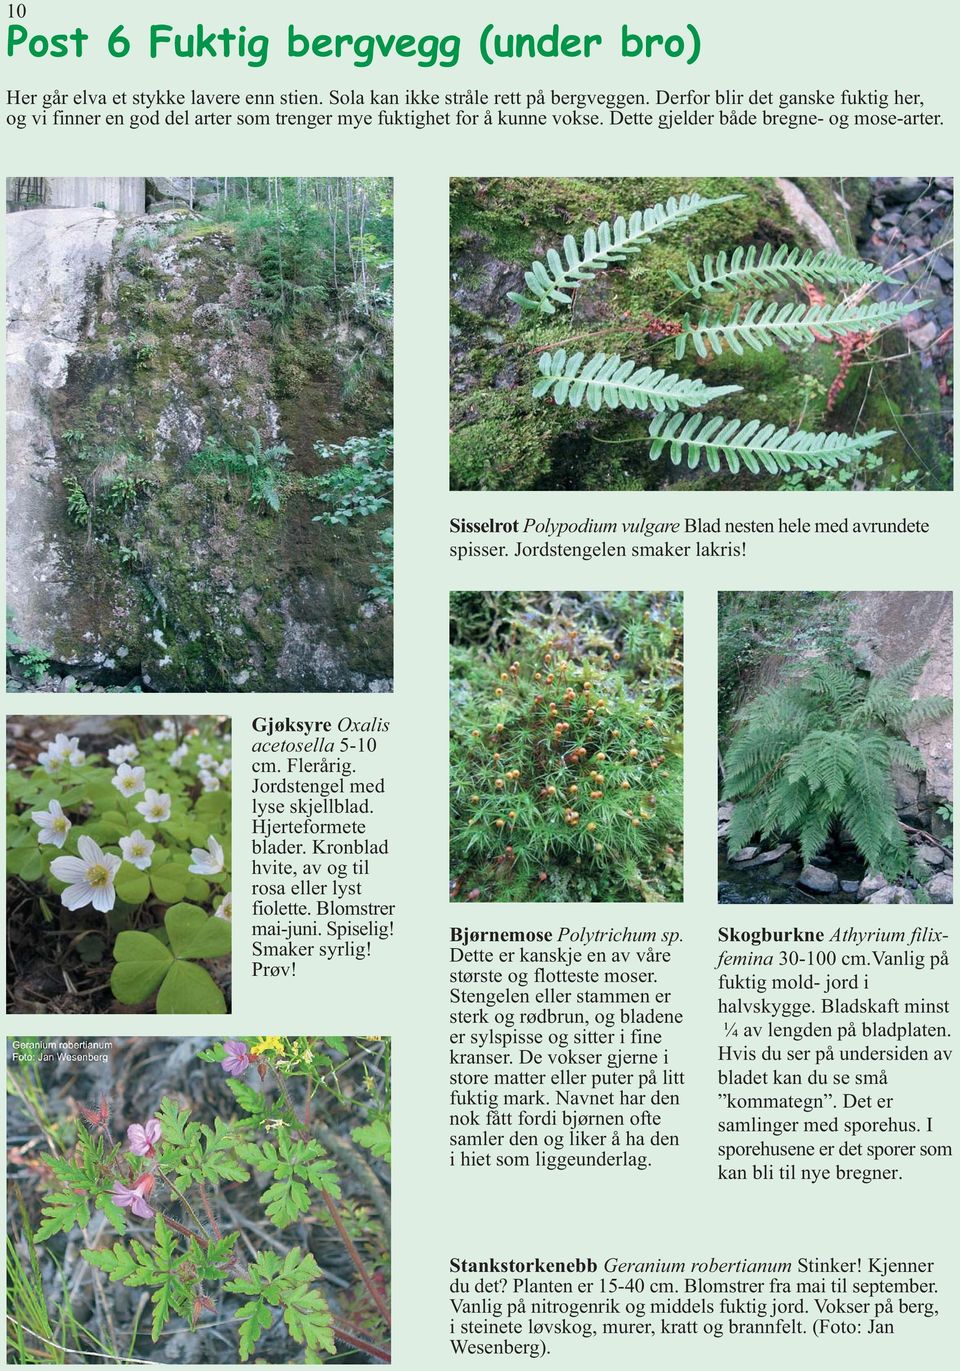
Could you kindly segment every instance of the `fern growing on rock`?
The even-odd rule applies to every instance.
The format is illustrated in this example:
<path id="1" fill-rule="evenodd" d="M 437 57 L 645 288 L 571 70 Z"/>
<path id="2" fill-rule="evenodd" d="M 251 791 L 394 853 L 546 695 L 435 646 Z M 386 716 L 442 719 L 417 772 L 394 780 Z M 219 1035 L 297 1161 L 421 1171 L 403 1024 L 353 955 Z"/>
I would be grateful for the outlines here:
<path id="1" fill-rule="evenodd" d="M 761 693 L 737 715 L 741 725 L 725 757 L 724 799 L 735 802 L 727 838 L 730 853 L 737 852 L 757 834 L 763 839 L 781 837 L 796 840 L 807 863 L 820 852 L 833 831 L 846 829 L 869 869 L 882 872 L 889 880 L 913 869 L 911 851 L 896 811 L 893 773 L 896 766 L 920 773 L 925 769 L 921 754 L 904 739 L 905 730 L 949 713 L 950 701 L 942 697 L 911 698 L 927 657 L 921 654 L 884 676 L 869 680 L 828 662 L 817 662 L 794 679 Z"/>
<path id="2" fill-rule="evenodd" d="M 723 293 L 735 298 L 727 309 L 702 308 L 696 318 L 687 313 L 673 323 L 658 321 L 665 335 L 673 338 L 676 361 L 683 361 L 690 345 L 703 361 L 729 351 L 738 356 L 775 347 L 791 350 L 855 337 L 871 338 L 926 302 L 866 301 L 863 297 L 874 285 L 893 282 L 879 267 L 834 251 L 748 244 L 706 255 L 700 265 L 688 260 L 686 278 L 673 271 L 666 272 L 684 303 Z M 533 398 L 551 397 L 557 405 L 624 408 L 653 415 L 646 434 L 654 461 L 666 450 L 675 464 L 683 460 L 693 469 L 703 462 L 716 473 L 724 462 L 733 475 L 742 467 L 753 474 L 816 471 L 850 463 L 888 437 L 893 430 L 873 430 L 853 437 L 837 432 L 811 432 L 748 420 L 710 419 L 701 429 L 699 413 L 688 419 L 677 411 L 697 411 L 720 396 L 743 390 L 739 385 L 710 387 L 697 378 L 686 378 L 616 354 L 558 349 L 541 352 Z M 572 233 L 563 238 L 562 253 L 552 247 L 525 272 L 526 293 L 510 291 L 507 297 L 529 314 L 553 315 L 601 273 L 642 252 L 652 234 L 671 230 L 703 211 L 742 197 L 733 195 L 710 199 L 694 192 L 585 229 L 581 244 Z M 743 292 L 798 290 L 804 293 L 803 301 L 764 297 L 737 299 Z M 849 288 L 853 293 L 831 302 L 823 301 L 823 288 Z"/>

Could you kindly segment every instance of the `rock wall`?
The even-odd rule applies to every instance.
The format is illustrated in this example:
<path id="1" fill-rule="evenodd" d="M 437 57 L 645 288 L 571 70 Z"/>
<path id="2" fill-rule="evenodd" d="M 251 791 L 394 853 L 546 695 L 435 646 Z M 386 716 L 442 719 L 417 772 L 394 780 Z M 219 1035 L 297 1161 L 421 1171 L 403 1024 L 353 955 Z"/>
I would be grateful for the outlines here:
<path id="1" fill-rule="evenodd" d="M 925 651 L 931 654 L 913 695 L 940 695 L 952 698 L 953 606 L 951 593 L 945 591 L 857 592 L 848 595 L 852 605 L 849 638 L 864 669 L 881 675 Z M 953 799 L 953 718 L 949 716 L 909 731 L 909 741 L 921 752 L 926 764 L 923 799 L 928 803 Z M 897 779 L 902 803 L 909 806 L 919 803 L 921 782 L 915 777 L 904 773 Z"/>
<path id="2" fill-rule="evenodd" d="M 286 424 L 275 391 L 276 340 L 259 302 L 262 283 L 227 225 L 173 214 L 123 219 L 103 210 L 45 208 L 8 215 L 8 607 L 20 650 L 43 654 L 51 663 L 49 690 L 77 682 L 168 691 L 255 690 L 370 690 L 388 688 L 393 647 L 390 614 L 366 601 L 372 556 L 359 531 L 331 529 L 312 520 L 318 507 L 307 485 L 295 486 L 279 513 L 251 498 L 251 481 L 201 459 L 206 444 L 241 455 L 289 441 L 288 469 L 307 477 L 320 470 L 315 441 L 336 442 L 385 427 L 371 406 L 360 411 L 342 396 L 348 361 L 336 352 L 337 313 L 320 304 L 305 324 L 304 367 L 284 400 Z M 89 508 L 72 517 L 69 502 L 79 485 Z"/>
<path id="3" fill-rule="evenodd" d="M 55 177 L 46 181 L 46 200 L 51 207 L 87 207 L 100 206 L 124 215 L 139 215 L 144 213 L 146 205 L 145 177 Z"/>
<path id="4" fill-rule="evenodd" d="M 16 632 L 27 646 L 51 646 L 49 622 L 62 611 L 73 578 L 63 575 L 64 558 L 69 555 L 61 531 L 62 492 L 57 477 L 57 451 L 53 433 L 52 398 L 66 386 L 70 364 L 88 322 L 91 289 L 110 261 L 118 222 L 114 213 L 93 209 L 50 209 L 8 214 L 6 224 L 7 282 L 6 393 L 7 415 L 7 594 Z"/>

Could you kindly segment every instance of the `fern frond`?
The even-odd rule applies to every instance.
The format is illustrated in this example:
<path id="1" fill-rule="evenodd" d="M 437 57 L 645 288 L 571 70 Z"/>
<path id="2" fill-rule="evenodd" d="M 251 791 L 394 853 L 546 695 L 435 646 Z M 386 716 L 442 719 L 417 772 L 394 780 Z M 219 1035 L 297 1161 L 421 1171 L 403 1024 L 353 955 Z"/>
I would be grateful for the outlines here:
<path id="1" fill-rule="evenodd" d="M 640 367 L 633 360 L 622 360 L 620 356 L 597 353 L 584 364 L 584 352 L 568 355 L 563 348 L 541 354 L 538 364 L 543 378 L 534 385 L 533 396 L 538 399 L 552 391 L 554 401 L 559 405 L 566 403 L 575 408 L 585 399 L 590 408 L 597 412 L 604 403 L 610 408 L 651 409 L 660 412 L 704 405 L 719 396 L 741 390 L 740 386 L 707 387 L 699 378 L 687 379 L 646 366 Z"/>
<path id="2" fill-rule="evenodd" d="M 832 803 L 825 793 L 821 792 L 812 796 L 810 806 L 806 812 L 800 827 L 799 837 L 801 854 L 804 862 L 808 863 L 821 852 L 828 838 L 835 813 Z"/>
<path id="3" fill-rule="evenodd" d="M 705 293 L 749 287 L 802 287 L 807 284 L 832 286 L 841 284 L 858 285 L 891 281 L 890 277 L 878 266 L 825 249 L 817 251 L 784 244 L 775 249 L 767 242 L 759 252 L 755 245 L 735 247 L 729 255 L 726 251 L 704 256 L 702 271 L 691 261 L 687 262 L 688 282 L 672 271 L 667 273 L 682 293 L 698 299 Z"/>
<path id="4" fill-rule="evenodd" d="M 812 665 L 804 678 L 804 687 L 822 698 L 831 713 L 835 717 L 855 708 L 864 694 L 865 684 L 851 672 L 842 668 L 827 660 L 821 660 Z"/>
<path id="5" fill-rule="evenodd" d="M 692 415 L 659 413 L 650 424 L 649 434 L 653 441 L 649 455 L 653 461 L 668 447 L 671 462 L 678 466 L 685 457 L 689 467 L 695 468 L 703 458 L 713 472 L 719 471 L 724 460 L 732 475 L 737 473 L 742 465 L 755 476 L 764 468 L 772 474 L 794 470 L 819 470 L 823 467 L 834 469 L 875 446 L 893 431 L 872 431 L 854 437 L 837 432 L 815 433 L 799 430 L 792 432 L 786 427 L 777 428 L 773 423 L 761 425 L 759 420 L 742 421 L 713 416 L 704 421 L 704 415 L 697 413 Z"/>
<path id="6" fill-rule="evenodd" d="M 922 653 L 900 664 L 883 677 L 877 677 L 872 680 L 861 705 L 859 714 L 861 718 L 901 729 L 932 721 L 949 713 L 952 707 L 950 700 L 935 695 L 918 700 L 913 699 L 910 692 L 917 685 L 930 653 Z"/>
<path id="7" fill-rule="evenodd" d="M 952 712 L 952 701 L 945 697 L 933 696 L 919 700 L 911 701 L 910 706 L 903 718 L 903 726 L 910 728 L 942 718 Z"/>
<path id="8" fill-rule="evenodd" d="M 913 857 L 897 815 L 893 768 L 900 765 L 921 773 L 925 766 L 922 756 L 899 735 L 899 701 L 914 707 L 928 702 L 910 700 L 908 692 L 922 669 L 924 658 L 903 665 L 869 686 L 853 671 L 828 662 L 814 662 L 788 684 L 765 691 L 738 713 L 740 725 L 726 754 L 724 797 L 735 801 L 727 838 L 732 850 L 742 846 L 756 833 L 786 835 L 798 841 L 804 860 L 809 861 L 822 849 L 834 824 L 843 823 L 868 867 L 892 879 L 910 870 Z M 873 718 L 865 706 L 868 698 L 883 717 Z"/>
<path id="9" fill-rule="evenodd" d="M 751 839 L 762 827 L 767 804 L 763 798 L 756 798 L 751 800 L 744 800 L 736 805 L 732 814 L 727 835 L 727 846 L 729 855 L 733 855 L 749 843 Z"/>
<path id="10" fill-rule="evenodd" d="M 742 356 L 746 345 L 759 353 L 778 342 L 787 348 L 853 333 L 874 332 L 895 322 L 923 305 L 885 301 L 857 304 L 840 303 L 817 305 L 755 301 L 745 311 L 737 305 L 727 318 L 705 310 L 695 325 L 687 315 L 675 342 L 675 354 L 678 361 L 684 357 L 688 338 L 692 342 L 699 356 L 706 359 L 711 352 L 720 356 L 725 347 Z"/>
<path id="11" fill-rule="evenodd" d="M 832 804 L 836 802 L 845 789 L 849 772 L 858 750 L 858 739 L 844 732 L 816 730 L 809 734 L 791 756 L 786 773 L 787 777 L 794 782 L 804 778 L 812 793 L 822 789 Z"/>
<path id="12" fill-rule="evenodd" d="M 569 304 L 572 298 L 566 292 L 594 279 L 597 273 L 639 251 L 652 235 L 684 222 L 700 210 L 742 197 L 734 195 L 710 199 L 695 193 L 670 198 L 665 202 L 634 212 L 628 219 L 618 216 L 611 225 L 608 220 L 585 231 L 581 248 L 572 234 L 563 239 L 564 258 L 553 248 L 548 250 L 545 261 L 534 261 L 524 276 L 529 294 L 508 291 L 508 298 L 526 309 L 545 314 L 555 314 L 555 303 Z"/>
<path id="13" fill-rule="evenodd" d="M 919 751 L 911 745 L 900 739 L 889 739 L 888 744 L 889 757 L 892 765 L 899 766 L 909 770 L 921 773 L 925 770 L 925 762 Z"/>

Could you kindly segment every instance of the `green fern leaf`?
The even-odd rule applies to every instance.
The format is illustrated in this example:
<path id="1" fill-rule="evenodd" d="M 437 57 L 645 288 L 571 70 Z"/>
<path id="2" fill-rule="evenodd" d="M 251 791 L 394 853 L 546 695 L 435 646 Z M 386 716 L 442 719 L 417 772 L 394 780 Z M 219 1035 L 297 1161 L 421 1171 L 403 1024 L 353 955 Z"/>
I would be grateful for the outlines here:
<path id="1" fill-rule="evenodd" d="M 685 315 L 682 329 L 674 341 L 677 360 L 684 358 L 688 339 L 692 342 L 699 356 L 705 359 L 712 352 L 720 356 L 727 347 L 738 355 L 743 355 L 745 346 L 759 352 L 778 343 L 788 349 L 849 334 L 871 332 L 890 325 L 929 302 L 914 304 L 885 301 L 858 305 L 845 303 L 817 305 L 756 301 L 745 310 L 736 305 L 727 318 L 705 310 L 696 325 Z"/>
<path id="2" fill-rule="evenodd" d="M 710 199 L 694 193 L 669 198 L 666 202 L 633 212 L 628 219 L 618 216 L 611 225 L 607 220 L 585 231 L 581 248 L 573 235 L 567 235 L 563 242 L 564 261 L 555 249 L 548 250 L 546 263 L 535 260 L 524 276 L 529 295 L 508 291 L 508 298 L 525 309 L 545 314 L 555 314 L 555 303 L 568 304 L 572 298 L 567 292 L 595 278 L 597 273 L 639 251 L 652 235 L 684 222 L 700 210 L 740 198 L 734 195 Z"/>
<path id="3" fill-rule="evenodd" d="M 84 1228 L 90 1221 L 88 1196 L 70 1191 L 51 1195 L 42 1207 L 43 1218 L 35 1234 L 37 1241 L 43 1242 L 58 1232 L 69 1232 L 75 1225 Z"/>
<path id="4" fill-rule="evenodd" d="M 273 1314 L 268 1305 L 258 1298 L 241 1306 L 238 1312 L 241 1319 L 239 1337 L 239 1353 L 241 1361 L 245 1362 L 249 1360 L 261 1335 L 271 1327 L 273 1322 Z"/>
<path id="5" fill-rule="evenodd" d="M 374 1156 L 389 1163 L 391 1159 L 391 1135 L 388 1123 L 383 1119 L 376 1119 L 368 1124 L 352 1129 L 351 1136 L 355 1141 L 372 1152 Z"/>
<path id="6" fill-rule="evenodd" d="M 578 352 L 568 355 L 563 348 L 541 354 L 539 364 L 542 377 L 533 387 L 533 396 L 538 399 L 552 391 L 554 400 L 559 405 L 566 403 L 575 408 L 579 407 L 584 399 L 592 410 L 598 411 L 604 403 L 610 408 L 645 409 L 659 412 L 703 405 L 719 396 L 739 391 L 740 386 L 707 387 L 700 379 L 685 379 L 648 366 L 638 367 L 633 360 L 622 360 L 619 355 L 596 354 L 584 363 L 584 352 Z"/>
<path id="7" fill-rule="evenodd" d="M 900 701 L 916 706 L 927 702 L 910 700 L 909 691 L 922 669 L 923 659 L 916 659 L 868 685 L 856 672 L 823 660 L 810 665 L 792 682 L 763 692 L 738 713 L 739 728 L 726 754 L 724 796 L 735 802 L 728 835 L 731 850 L 743 846 L 755 836 L 789 836 L 798 840 L 803 858 L 809 862 L 820 852 L 832 829 L 842 826 L 851 836 L 868 868 L 891 879 L 910 871 L 914 859 L 897 815 L 893 768 L 900 765 L 922 773 L 923 757 L 899 735 Z"/>
<path id="8" fill-rule="evenodd" d="M 693 261 L 687 263 L 688 281 L 672 271 L 668 275 L 683 294 L 699 299 L 704 293 L 753 287 L 802 287 L 808 284 L 833 286 L 842 284 L 857 285 L 888 282 L 892 279 L 878 266 L 828 250 L 817 251 L 784 244 L 777 248 L 768 243 L 758 252 L 755 245 L 735 247 L 730 254 L 725 251 L 703 257 L 702 272 Z"/>
<path id="9" fill-rule="evenodd" d="M 724 461 L 732 474 L 737 474 L 742 465 L 755 476 L 763 469 L 772 474 L 794 470 L 819 470 L 824 467 L 834 469 L 875 446 L 893 431 L 873 431 L 853 437 L 840 433 L 812 433 L 802 430 L 792 432 L 786 427 L 778 428 L 772 423 L 762 425 L 758 419 L 744 423 L 715 416 L 704 420 L 703 414 L 684 415 L 661 412 L 651 422 L 648 433 L 653 440 L 649 455 L 655 461 L 667 447 L 672 462 L 677 466 L 686 458 L 689 468 L 695 468 L 703 458 L 712 471 L 719 472 Z"/>

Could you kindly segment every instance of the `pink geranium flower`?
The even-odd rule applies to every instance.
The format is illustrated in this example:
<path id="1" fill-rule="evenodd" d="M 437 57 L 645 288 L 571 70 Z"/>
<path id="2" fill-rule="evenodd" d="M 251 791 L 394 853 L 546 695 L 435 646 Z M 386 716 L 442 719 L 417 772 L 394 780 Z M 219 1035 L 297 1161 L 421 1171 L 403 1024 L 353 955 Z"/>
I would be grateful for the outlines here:
<path id="1" fill-rule="evenodd" d="M 239 1077 L 249 1068 L 253 1060 L 248 1048 L 245 1044 L 236 1040 L 226 1040 L 223 1045 L 226 1054 L 220 1065 L 224 1071 L 234 1077 Z"/>
<path id="2" fill-rule="evenodd" d="M 162 1130 L 160 1122 L 156 1118 L 152 1118 L 143 1125 L 131 1124 L 127 1130 L 127 1134 L 129 1150 L 134 1154 L 140 1156 L 151 1156 L 155 1154 L 155 1147 L 162 1137 Z"/>
<path id="3" fill-rule="evenodd" d="M 119 1181 L 115 1182 L 111 1195 L 113 1202 L 121 1208 L 129 1208 L 134 1215 L 144 1219 L 148 1219 L 154 1217 L 154 1211 L 147 1202 L 145 1196 L 152 1190 L 154 1183 L 154 1176 L 147 1174 L 139 1179 L 133 1187 L 128 1187 Z"/>

